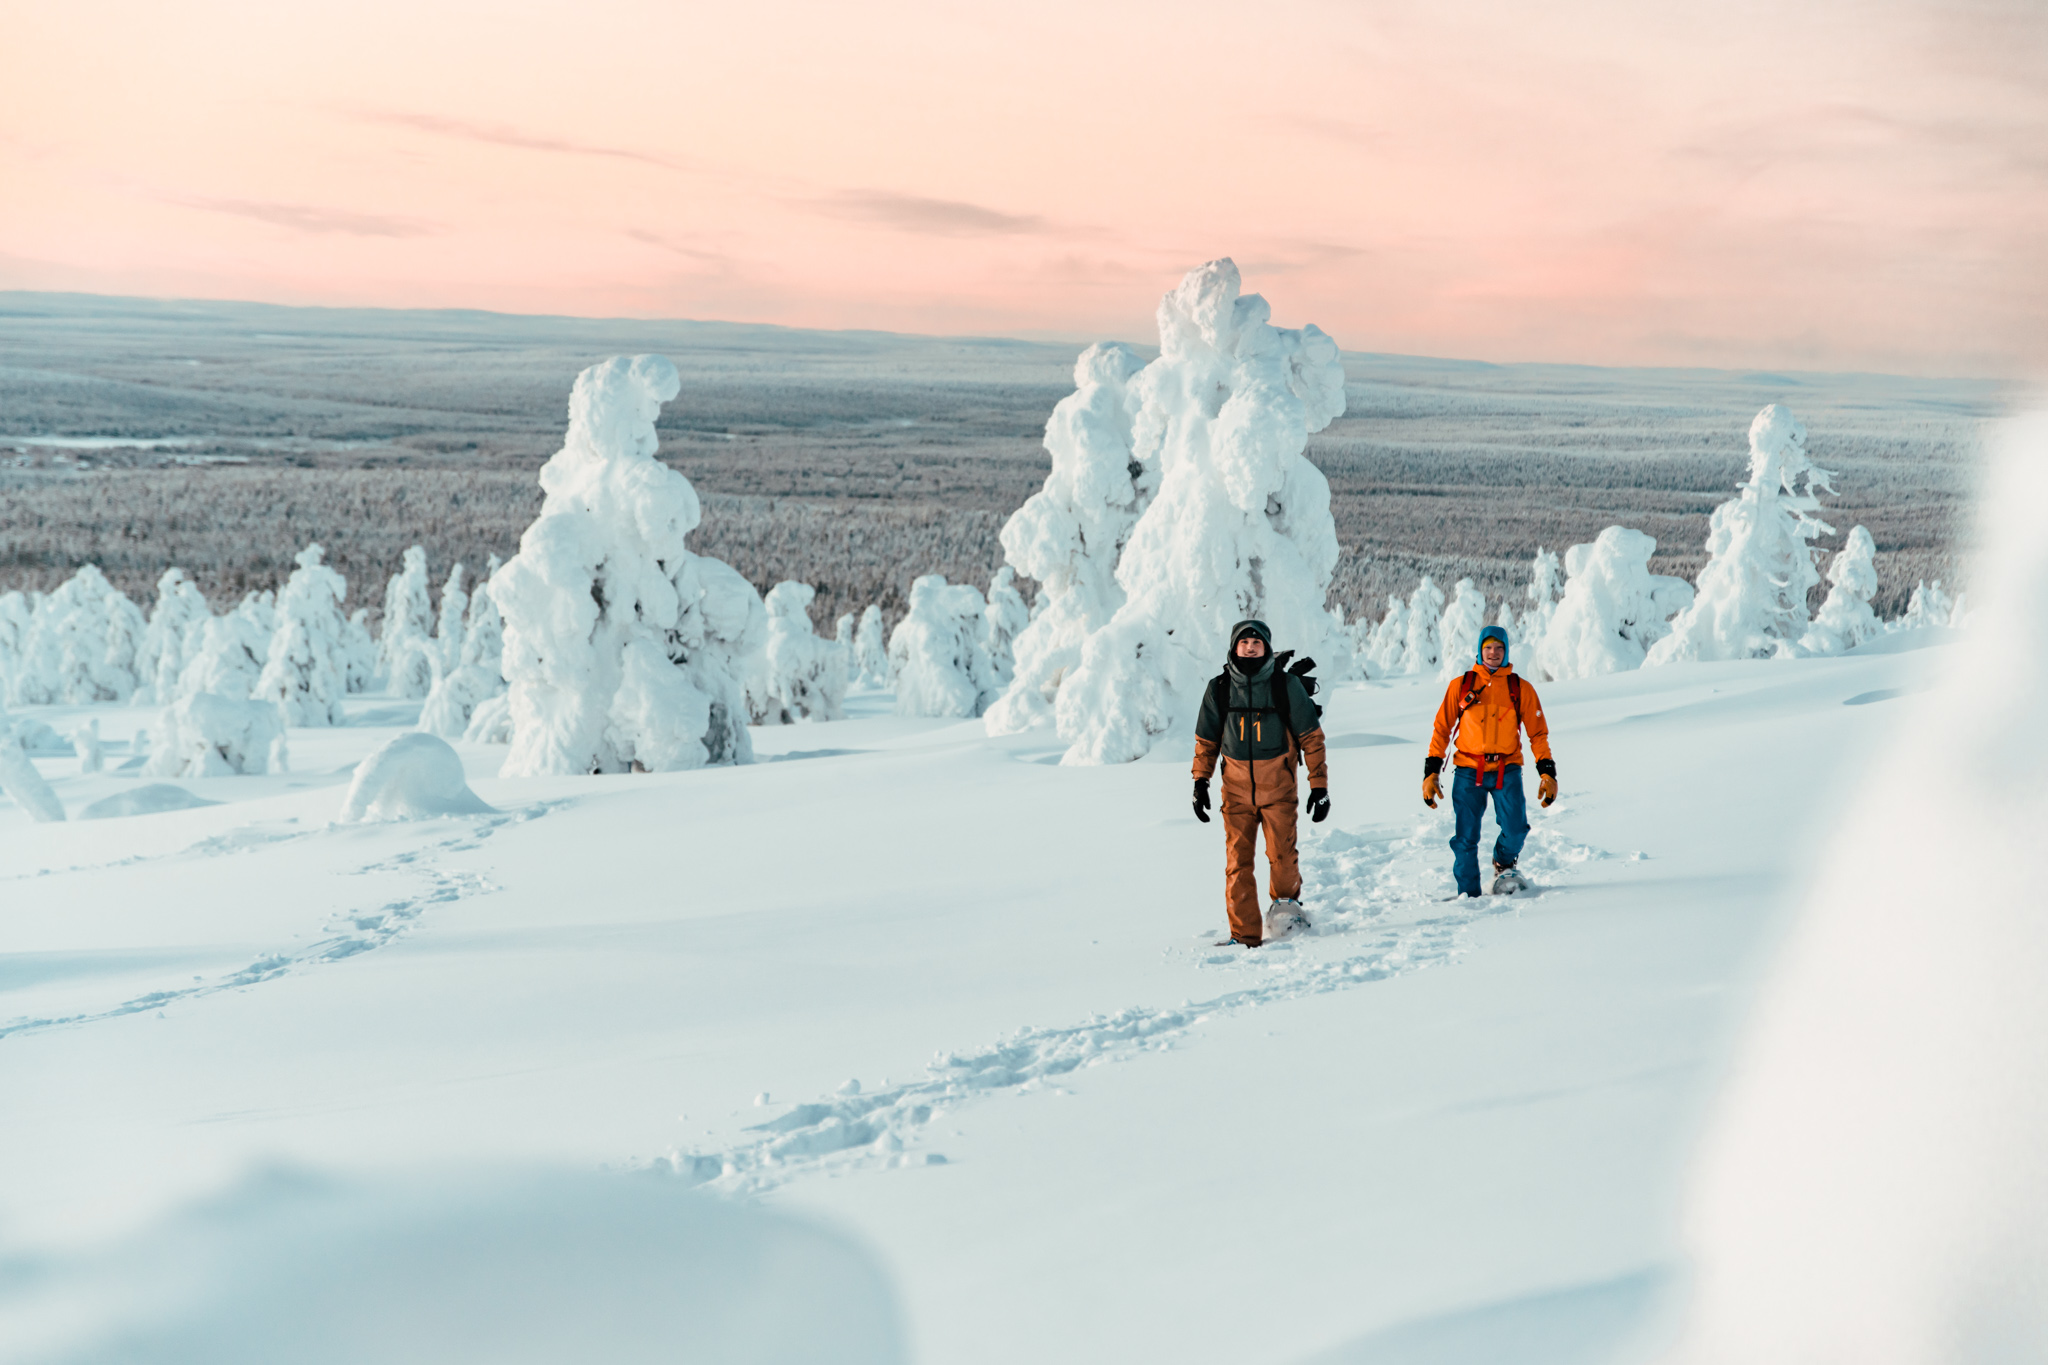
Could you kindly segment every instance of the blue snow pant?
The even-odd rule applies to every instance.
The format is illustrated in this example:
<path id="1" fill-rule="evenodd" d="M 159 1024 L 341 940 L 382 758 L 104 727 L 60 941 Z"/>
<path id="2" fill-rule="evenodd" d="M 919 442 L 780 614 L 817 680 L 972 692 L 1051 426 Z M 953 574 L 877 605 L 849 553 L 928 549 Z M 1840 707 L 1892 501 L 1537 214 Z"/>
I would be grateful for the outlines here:
<path id="1" fill-rule="evenodd" d="M 1477 856 L 1482 818 L 1488 799 L 1492 799 L 1499 832 L 1493 850 L 1493 862 L 1506 865 L 1516 862 L 1530 829 L 1526 814 L 1521 765 L 1515 764 L 1489 773 L 1490 786 L 1480 787 L 1475 768 L 1453 767 L 1450 793 L 1457 826 L 1449 845 L 1454 853 L 1454 874 L 1460 894 L 1478 896 L 1482 890 Z"/>

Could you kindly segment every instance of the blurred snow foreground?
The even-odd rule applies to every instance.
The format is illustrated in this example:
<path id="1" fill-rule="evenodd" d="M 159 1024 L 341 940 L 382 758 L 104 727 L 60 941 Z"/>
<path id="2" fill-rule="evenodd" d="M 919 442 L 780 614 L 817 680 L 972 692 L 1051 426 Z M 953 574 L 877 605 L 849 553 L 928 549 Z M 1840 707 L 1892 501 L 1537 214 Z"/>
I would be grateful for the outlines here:
<path id="1" fill-rule="evenodd" d="M 767 638 L 767 614 L 758 592 L 728 564 L 690 552 L 684 540 L 700 521 L 699 501 L 687 478 L 656 461 L 655 415 L 681 388 L 677 371 L 663 356 L 618 357 L 581 372 L 573 388 L 566 444 L 539 472 L 546 499 L 537 520 L 521 535 L 520 551 L 491 578 L 488 590 L 503 618 L 503 675 L 507 681 L 511 745 L 503 776 L 675 770 L 753 761 L 743 681 Z"/>
<path id="2" fill-rule="evenodd" d="M 698 1365 L 896 1365 L 907 1358 L 898 1309 L 882 1270 L 862 1248 L 808 1223 L 639 1178 L 548 1173 L 347 1183 L 290 1174 L 267 1174 L 107 1251 L 37 1262 L 0 1287 L 0 1330 L 8 1360 L 26 1365 L 110 1365 L 114 1362 L 205 1362 L 209 1365 L 402 1365 L 554 1365 L 571 1360 L 631 1365 L 688 1361 Z"/>
<path id="3" fill-rule="evenodd" d="M 2015 758 L 2002 689 L 2048 666 L 2048 539 L 2039 535 L 2038 510 L 2048 497 L 2048 416 L 2035 416 L 2006 430 L 1982 530 L 1986 624 L 1957 647 L 1945 685 L 1924 699 L 1894 752 L 1851 805 L 1824 887 L 1809 902 L 1760 1005 L 1694 1186 L 1690 1221 L 1698 1283 L 1686 1342 L 1673 1360 L 1694 1364 L 1854 1361 L 1861 1365 L 2048 1360 L 2048 1074 L 2048 919 L 2041 916 L 2034 858 L 2048 803 L 2036 774 Z"/>
<path id="4" fill-rule="evenodd" d="M 1316 327 L 1274 328 L 1265 299 L 1241 293 L 1240 272 L 1227 257 L 1192 270 L 1159 305 L 1160 356 L 1140 369 L 1127 347 L 1093 346 L 1076 365 L 1077 392 L 1057 407 L 1046 432 L 1054 467 L 1046 485 L 1007 524 L 1001 537 L 1014 568 L 1045 583 L 1050 602 L 1015 641 L 1015 680 L 991 709 L 989 728 L 1001 734 L 1053 717 L 1071 764 L 1122 762 L 1142 757 L 1163 735 L 1190 727 L 1203 684 L 1219 669 L 1230 624 L 1248 615 L 1266 619 L 1285 648 L 1326 655 L 1336 639 L 1325 601 L 1338 550 L 1326 479 L 1302 454 L 1309 436 L 1344 412 L 1344 375 L 1336 343 Z"/>

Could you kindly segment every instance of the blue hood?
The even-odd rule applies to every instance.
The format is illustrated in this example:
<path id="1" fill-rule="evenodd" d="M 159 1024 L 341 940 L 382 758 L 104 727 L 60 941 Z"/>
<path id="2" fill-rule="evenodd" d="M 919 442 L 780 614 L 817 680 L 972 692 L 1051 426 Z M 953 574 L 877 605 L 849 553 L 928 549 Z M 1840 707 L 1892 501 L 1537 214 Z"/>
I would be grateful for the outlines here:
<path id="1" fill-rule="evenodd" d="M 1509 635 L 1506 629 L 1498 625 L 1486 626 L 1480 633 L 1475 649 L 1475 662 L 1483 663 L 1482 650 L 1487 639 L 1496 639 L 1500 641 L 1504 649 L 1503 664 L 1511 663 Z"/>

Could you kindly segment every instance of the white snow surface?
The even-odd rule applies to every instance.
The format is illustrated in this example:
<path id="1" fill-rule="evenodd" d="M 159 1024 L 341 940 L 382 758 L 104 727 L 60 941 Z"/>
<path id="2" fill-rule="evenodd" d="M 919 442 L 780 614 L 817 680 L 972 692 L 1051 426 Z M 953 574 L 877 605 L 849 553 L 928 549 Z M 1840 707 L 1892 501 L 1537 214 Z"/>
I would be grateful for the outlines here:
<path id="1" fill-rule="evenodd" d="M 545 499 L 537 520 L 522 534 L 520 551 L 490 579 L 489 591 L 504 619 L 503 671 L 508 683 L 512 737 L 506 772 L 528 776 L 626 770 L 669 771 L 752 761 L 743 682 L 766 642 L 766 613 L 758 592 L 726 563 L 690 552 L 685 539 L 700 521 L 700 504 L 686 477 L 655 460 L 655 416 L 681 389 L 675 367 L 660 355 L 615 358 L 581 372 L 572 391 L 565 445 L 540 470 Z"/>
<path id="2" fill-rule="evenodd" d="M 1157 488 L 1129 532 L 1115 574 L 1126 599 L 1107 623 L 1087 636 L 1078 665 L 1060 683 L 1052 709 L 1071 764 L 1121 763 L 1144 757 L 1164 737 L 1189 735 L 1203 688 L 1221 666 L 1231 625 L 1248 616 L 1266 620 L 1279 648 L 1328 657 L 1331 624 L 1325 601 L 1338 550 L 1326 479 L 1303 455 L 1308 435 L 1321 430 L 1345 410 L 1343 369 L 1335 341 L 1312 325 L 1298 330 L 1275 328 L 1263 297 L 1242 293 L 1238 268 L 1226 257 L 1192 270 L 1158 307 L 1160 355 L 1128 380 L 1126 401 L 1133 415 L 1130 450 Z"/>
<path id="3" fill-rule="evenodd" d="M 358 764 L 337 818 L 342 824 L 366 821 L 416 820 L 450 816 L 494 813 L 468 785 L 461 759 L 446 741 L 428 733 L 414 732 L 393 737 Z"/>
<path id="4" fill-rule="evenodd" d="M 179 1256 L 194 1198 L 244 1198 L 295 1285 L 331 1266 L 258 1173 L 281 1162 L 354 1190 L 368 1223 L 393 1213 L 392 1172 L 614 1167 L 844 1230 L 885 1268 L 917 1362 L 1470 1360 L 1608 1361 L 1627 1339 L 1656 1345 L 1683 1284 L 1686 1168 L 1758 968 L 1807 883 L 1836 812 L 1809 784 L 1756 782 L 1790 763 L 1853 792 L 1955 648 L 1932 630 L 1885 637 L 1927 648 L 1629 671 L 1544 688 L 1565 794 L 1532 817 L 1529 896 L 1449 904 L 1449 813 L 1421 808 L 1413 790 L 1438 691 L 1433 675 L 1327 689 L 1333 818 L 1302 830 L 1311 932 L 1256 954 L 1221 948 L 1221 836 L 1187 815 L 1184 745 L 1129 766 L 1060 766 L 1064 745 L 1045 729 L 993 738 L 974 720 L 897 718 L 888 693 L 854 693 L 845 722 L 756 731 L 765 763 L 671 774 L 505 776 L 502 746 L 450 745 L 486 812 L 421 821 L 333 821 L 361 760 L 417 723 L 418 701 L 352 695 L 347 726 L 292 729 L 293 771 L 180 779 L 208 807 L 56 825 L 0 800 L 0 897 L 10 954 L 0 984 L 0 1091 L 27 1121 L 0 1125 L 0 1262 L 82 1273 L 133 1321 L 163 1255 Z M 63 753 L 28 760 L 73 811 L 146 784 L 121 740 L 108 740 L 107 771 L 88 775 Z M 181 1322 L 256 1311 L 212 1272 L 166 1290 Z M 148 723 L 147 708 L 46 706 L 16 717 L 67 733 L 92 714 L 112 736 Z M 349 1296 L 355 1331 L 384 1331 L 409 1301 Z M 1285 1311 L 1188 1311 L 1206 1284 Z M 1670 776 L 1642 754 L 1712 754 Z M 1942 946 L 1932 929 L 1898 946 L 1908 960 Z"/>

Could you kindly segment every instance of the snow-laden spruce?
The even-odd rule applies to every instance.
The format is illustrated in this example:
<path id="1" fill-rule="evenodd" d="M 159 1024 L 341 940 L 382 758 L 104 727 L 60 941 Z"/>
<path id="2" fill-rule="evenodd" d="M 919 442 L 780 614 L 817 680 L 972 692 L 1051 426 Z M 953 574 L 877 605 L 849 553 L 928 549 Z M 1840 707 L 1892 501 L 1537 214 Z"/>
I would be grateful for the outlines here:
<path id="1" fill-rule="evenodd" d="M 423 705 L 418 730 L 452 739 L 466 736 L 480 707 L 503 694 L 505 686 L 502 670 L 503 623 L 490 591 L 490 578 L 500 565 L 494 554 L 483 579 L 468 596 L 466 617 L 460 626 L 460 650 L 454 668 L 438 678 Z"/>
<path id="2" fill-rule="evenodd" d="M 885 689 L 889 684 L 889 666 L 887 633 L 880 605 L 870 604 L 862 612 L 854 638 L 854 651 L 850 667 L 855 686 L 871 690 Z"/>
<path id="3" fill-rule="evenodd" d="M 1826 575 L 1831 590 L 1801 642 L 1801 648 L 1811 654 L 1828 655 L 1846 652 L 1885 632 L 1869 603 L 1879 584 L 1874 564 L 1875 542 L 1865 527 L 1859 525 L 1851 529 L 1844 549 L 1832 559 Z"/>
<path id="4" fill-rule="evenodd" d="M 16 704 L 82 704 L 129 701 L 139 686 L 134 670 L 137 650 L 146 631 L 146 621 L 139 609 L 106 579 L 96 565 L 86 564 L 36 605 L 10 692 Z"/>
<path id="5" fill-rule="evenodd" d="M 1533 662 L 1552 621 L 1563 588 L 1564 576 L 1560 557 L 1554 552 L 1539 547 L 1531 566 L 1531 577 L 1524 593 L 1527 604 L 1512 623 L 1508 620 L 1509 604 L 1503 601 L 1502 624 L 1510 627 L 1511 639 L 1530 648 L 1529 659 Z"/>
<path id="6" fill-rule="evenodd" d="M 0 703 L 14 695 L 13 680 L 17 677 L 25 659 L 28 637 L 33 621 L 34 605 L 28 596 L 16 589 L 0 594 Z"/>
<path id="7" fill-rule="evenodd" d="M 468 597 L 463 588 L 465 567 L 458 561 L 452 567 L 442 589 L 438 610 L 434 646 L 431 656 L 436 681 L 459 666 Z"/>
<path id="8" fill-rule="evenodd" d="M 1128 381 L 1133 456 L 1157 489 L 1130 532 L 1115 574 L 1126 600 L 1107 624 L 1090 635 L 1055 699 L 1055 721 L 1070 764 L 1121 762 L 1143 757 L 1164 734 L 1190 728 L 1204 686 L 1220 665 L 1231 623 L 1251 615 L 1265 620 L 1282 646 L 1313 655 L 1330 642 L 1327 590 L 1338 552 L 1327 481 L 1303 455 L 1309 433 L 1321 430 L 1344 411 L 1344 374 L 1336 343 L 1317 328 L 1276 329 L 1264 298 L 1241 293 L 1239 271 L 1223 258 L 1191 271 L 1159 306 L 1160 355 Z"/>
<path id="9" fill-rule="evenodd" d="M 203 692 L 186 696 L 162 709 L 151 735 L 150 756 L 144 770 L 149 776 L 204 777 L 284 771 L 288 768 L 285 733 L 279 707 L 268 701 L 255 701 Z"/>
<path id="10" fill-rule="evenodd" d="M 426 697 L 432 683 L 433 617 L 424 548 L 414 545 L 403 553 L 400 570 L 387 582 L 377 662 L 392 694 L 404 698 Z"/>
<path id="11" fill-rule="evenodd" d="M 1406 633 L 1403 652 L 1404 672 L 1425 675 L 1438 671 L 1443 662 L 1441 631 L 1442 617 L 1447 605 L 1445 593 L 1425 574 L 1406 603 Z"/>
<path id="12" fill-rule="evenodd" d="M 1692 587 L 1680 579 L 1651 573 L 1647 565 L 1657 546 L 1654 537 L 1629 528 L 1610 526 L 1591 543 L 1571 546 L 1564 557 L 1566 585 L 1543 636 L 1529 653 L 1543 675 L 1558 680 L 1592 677 L 1642 667 L 1647 652 L 1665 636 L 1673 613 L 1682 612 L 1692 601 Z"/>
<path id="13" fill-rule="evenodd" d="M 62 822 L 65 818 L 64 808 L 27 753 L 4 706 L 0 704 L 0 789 L 37 822 Z"/>
<path id="14" fill-rule="evenodd" d="M 176 699 L 177 681 L 187 659 L 188 650 L 197 650 L 203 623 L 212 615 L 205 598 L 179 567 L 168 568 L 158 579 L 156 600 L 137 651 L 135 670 L 139 688 L 133 700 L 138 704 L 161 704 Z"/>
<path id="15" fill-rule="evenodd" d="M 1925 580 L 1919 581 L 1910 597 L 1906 614 L 1896 622 L 1895 629 L 1910 630 L 1950 626 L 1955 623 L 1956 605 L 1944 590 L 1941 580 L 1937 579 L 1930 583 Z"/>
<path id="16" fill-rule="evenodd" d="M 908 611 L 889 638 L 889 660 L 897 716 L 971 718 L 982 714 L 997 695 L 994 672 L 983 644 L 985 601 L 971 584 L 949 584 L 943 575 L 931 574 L 913 580 Z"/>
<path id="17" fill-rule="evenodd" d="M 1486 626 L 1485 598 L 1469 577 L 1458 581 L 1451 600 L 1439 620 L 1438 631 L 1442 656 L 1438 674 L 1446 680 L 1471 668 L 1477 653 L 1479 632 Z"/>
<path id="18" fill-rule="evenodd" d="M 1389 594 L 1385 610 L 1379 622 L 1371 628 L 1364 645 L 1365 666 L 1370 677 L 1381 678 L 1396 676 L 1406 671 L 1406 640 L 1408 628 L 1408 610 L 1406 602 L 1396 594 Z"/>
<path id="19" fill-rule="evenodd" d="M 323 564 L 323 548 L 314 542 L 294 558 L 296 566 L 278 599 L 278 626 L 268 645 L 265 663 L 251 696 L 278 704 L 287 725 L 318 727 L 345 724 L 347 623 L 341 608 L 347 592 L 346 578 Z"/>
<path id="20" fill-rule="evenodd" d="M 205 693 L 241 700 L 251 697 L 262 675 L 276 626 L 276 614 L 265 594 L 250 592 L 232 612 L 200 621 L 197 639 L 191 645 L 172 694 L 158 697 L 165 707 L 178 700 Z"/>
<path id="21" fill-rule="evenodd" d="M 368 608 L 358 608 L 348 619 L 345 635 L 344 668 L 346 692 L 358 693 L 370 690 L 376 679 L 378 651 L 375 639 L 368 625 Z"/>
<path id="22" fill-rule="evenodd" d="M 685 540 L 701 519 L 698 499 L 687 478 L 656 460 L 655 417 L 681 387 L 677 371 L 663 356 L 614 357 L 580 373 L 571 395 L 566 443 L 540 471 L 545 499 L 538 518 L 522 535 L 519 552 L 489 582 L 504 623 L 503 663 L 512 735 L 504 776 L 681 769 L 752 761 L 742 680 L 766 640 L 766 614 L 758 592 L 728 564 L 692 553 Z"/>
<path id="23" fill-rule="evenodd" d="M 834 641 L 821 638 L 813 630 L 809 612 L 816 590 L 806 583 L 787 581 L 777 584 L 766 596 L 768 628 L 765 656 L 766 689 L 779 724 L 808 719 L 823 721 L 843 719 L 847 677 L 847 653 Z"/>
<path id="24" fill-rule="evenodd" d="M 1015 669 L 1015 641 L 1032 624 L 1031 612 L 1015 584 L 1016 571 L 1008 564 L 1000 566 L 992 578 L 985 608 L 985 643 L 998 689 L 1007 688 L 1013 680 Z"/>
<path id="25" fill-rule="evenodd" d="M 1000 536 L 1008 567 L 1040 582 L 1038 609 L 1013 640 L 1011 670 L 1003 695 L 989 710 L 987 723 L 991 734 L 1014 733 L 1050 719 L 1060 682 L 1079 665 L 1085 640 L 1108 623 L 1126 599 L 1117 577 L 1119 557 L 1159 478 L 1159 465 L 1140 465 L 1133 456 L 1133 415 L 1128 402 L 1128 384 L 1144 363 L 1122 343 L 1104 342 L 1087 347 L 1074 366 L 1075 392 L 1058 402 L 1048 420 L 1043 444 L 1053 463 L 1045 484 L 1006 521 Z"/>
<path id="26" fill-rule="evenodd" d="M 1819 506 L 1815 490 L 1832 492 L 1832 474 L 1815 466 L 1807 456 L 1805 426 L 1784 406 L 1772 403 L 1759 412 L 1750 427 L 1751 476 L 1735 498 L 1718 506 L 1712 514 L 1707 548 L 1710 558 L 1698 576 L 1693 603 L 1671 623 L 1671 631 L 1652 648 L 1645 662 L 1652 666 L 1681 661 L 1762 658 L 1792 654 L 1809 626 L 1807 594 L 1820 581 L 1811 542 L 1833 530 L 1814 515 Z"/>

